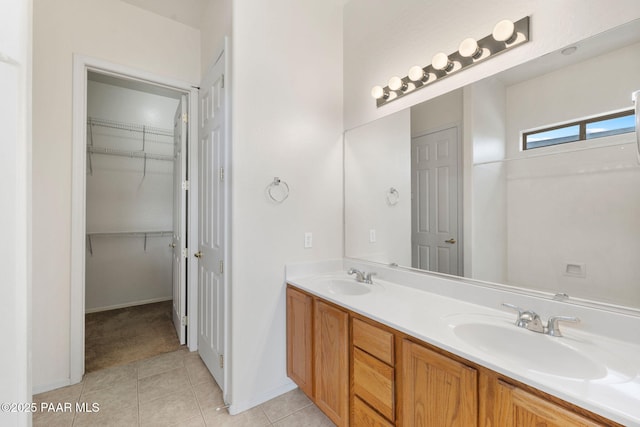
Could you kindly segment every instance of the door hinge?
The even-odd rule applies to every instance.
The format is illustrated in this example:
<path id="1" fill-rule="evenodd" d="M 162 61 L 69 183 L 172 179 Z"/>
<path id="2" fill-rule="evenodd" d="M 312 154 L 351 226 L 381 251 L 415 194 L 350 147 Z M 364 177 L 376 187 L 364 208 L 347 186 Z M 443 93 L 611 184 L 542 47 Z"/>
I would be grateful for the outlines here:
<path id="1" fill-rule="evenodd" d="M 186 316 L 182 316 L 181 321 L 181 325 L 183 326 L 187 326 L 188 324 L 188 316 L 184 315 Z"/>
<path id="2" fill-rule="evenodd" d="M 186 258 L 188 258 L 189 254 L 189 252 L 188 248 L 183 248 L 182 251 L 182 256 Z"/>
<path id="3" fill-rule="evenodd" d="M 224 261 L 219 261 L 219 273 L 222 274 L 224 270 Z"/>
<path id="4" fill-rule="evenodd" d="M 182 189 L 186 191 L 190 190 L 190 182 L 187 180 L 186 180 L 182 182 Z"/>
<path id="5" fill-rule="evenodd" d="M 188 115 L 189 114 L 185 113 L 182 115 L 182 119 L 183 123 L 188 123 Z"/>
<path id="6" fill-rule="evenodd" d="M 221 369 L 224 368 L 224 357 L 223 355 L 219 355 L 219 366 Z"/>
<path id="7" fill-rule="evenodd" d="M 219 171 L 219 178 L 220 182 L 223 182 L 224 180 L 224 168 L 221 167 Z"/>
<path id="8" fill-rule="evenodd" d="M 225 86 L 225 84 L 224 73 L 221 77 L 221 88 L 224 88 Z"/>

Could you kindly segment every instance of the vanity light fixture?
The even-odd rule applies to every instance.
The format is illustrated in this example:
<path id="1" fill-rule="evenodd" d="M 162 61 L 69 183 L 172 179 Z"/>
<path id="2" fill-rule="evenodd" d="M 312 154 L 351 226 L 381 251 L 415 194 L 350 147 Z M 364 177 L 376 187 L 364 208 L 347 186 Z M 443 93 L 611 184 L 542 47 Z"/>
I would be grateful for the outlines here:
<path id="1" fill-rule="evenodd" d="M 439 71 L 450 72 L 454 67 L 454 63 L 448 59 L 450 58 L 446 54 L 439 52 L 433 56 L 432 60 L 431 65 L 434 69 Z"/>
<path id="2" fill-rule="evenodd" d="M 496 24 L 493 30 L 492 35 L 495 40 L 499 42 L 512 43 L 516 40 L 518 34 L 515 29 L 515 25 L 512 21 L 508 20 L 502 20 Z"/>
<path id="3" fill-rule="evenodd" d="M 389 96 L 389 92 L 384 90 L 381 86 L 374 86 L 371 91 L 371 96 L 375 99 L 387 99 Z"/>
<path id="4" fill-rule="evenodd" d="M 410 68 L 407 76 L 403 77 L 395 76 L 390 79 L 386 87 L 374 86 L 371 91 L 371 95 L 376 100 L 377 108 L 409 94 L 423 87 L 485 60 L 529 41 L 529 31 L 530 17 L 527 16 L 515 22 L 508 20 L 502 20 L 496 24 L 491 34 L 480 39 L 466 38 L 461 42 L 457 51 L 448 55 L 442 52 L 435 54 L 430 64 L 424 67 L 414 66 Z"/>
<path id="5" fill-rule="evenodd" d="M 403 81 L 400 77 L 394 76 L 389 79 L 388 85 L 389 89 L 393 91 L 406 91 L 408 87 L 407 83 Z"/>
<path id="6" fill-rule="evenodd" d="M 467 38 L 462 41 L 459 47 L 459 52 L 462 57 L 469 58 L 478 59 L 482 57 L 483 51 L 484 50 L 480 49 L 476 40 L 472 38 Z"/>
<path id="7" fill-rule="evenodd" d="M 409 69 L 408 73 L 408 77 L 411 81 L 416 82 L 426 82 L 429 78 L 429 76 L 422 67 L 418 66 L 414 66 Z"/>

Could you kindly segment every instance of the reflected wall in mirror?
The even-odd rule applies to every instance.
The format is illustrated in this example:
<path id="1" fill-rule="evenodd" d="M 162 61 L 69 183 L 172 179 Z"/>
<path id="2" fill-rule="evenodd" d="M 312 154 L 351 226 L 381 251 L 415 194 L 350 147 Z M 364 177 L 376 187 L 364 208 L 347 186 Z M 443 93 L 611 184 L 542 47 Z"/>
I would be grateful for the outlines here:
<path id="1" fill-rule="evenodd" d="M 522 150 L 522 133 L 604 114 L 632 109 L 631 92 L 640 89 L 640 22 L 635 21 L 574 45 L 577 49 L 559 51 L 345 133 L 345 253 L 347 257 L 434 271 L 523 288 L 552 296 L 565 293 L 577 301 L 584 300 L 640 309 L 640 165 L 635 143 L 636 133 L 631 132 L 526 150 Z M 390 203 L 388 193 L 393 187 L 397 192 L 396 203 Z"/>

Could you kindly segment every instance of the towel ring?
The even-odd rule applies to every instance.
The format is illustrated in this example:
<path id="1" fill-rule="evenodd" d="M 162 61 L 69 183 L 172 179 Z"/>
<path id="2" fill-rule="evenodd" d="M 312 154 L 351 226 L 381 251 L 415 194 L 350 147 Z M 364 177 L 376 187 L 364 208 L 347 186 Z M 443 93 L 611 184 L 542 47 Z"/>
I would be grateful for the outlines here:
<path id="1" fill-rule="evenodd" d="M 398 203 L 399 199 L 399 192 L 393 187 L 391 187 L 388 191 L 386 195 L 386 200 L 389 206 L 394 206 Z"/>
<path id="2" fill-rule="evenodd" d="M 277 203 L 281 203 L 285 201 L 288 197 L 289 193 L 289 188 L 288 184 L 284 181 L 280 180 L 278 177 L 274 177 L 274 180 L 268 185 L 267 189 L 267 193 L 269 197 L 273 202 Z"/>

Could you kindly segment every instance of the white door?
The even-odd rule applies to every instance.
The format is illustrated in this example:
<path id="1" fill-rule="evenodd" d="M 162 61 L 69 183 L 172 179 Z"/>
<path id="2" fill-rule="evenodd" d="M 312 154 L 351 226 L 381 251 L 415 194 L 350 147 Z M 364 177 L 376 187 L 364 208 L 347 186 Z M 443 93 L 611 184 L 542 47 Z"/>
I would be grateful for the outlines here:
<path id="1" fill-rule="evenodd" d="M 186 149 L 187 131 L 186 115 L 187 111 L 187 97 L 183 95 L 177 108 L 174 118 L 174 166 L 173 175 L 174 179 L 173 190 L 173 239 L 171 245 L 173 249 L 172 261 L 173 283 L 173 321 L 181 344 L 186 344 L 186 322 L 184 321 L 186 313 L 186 260 L 182 252 L 187 246 L 185 241 L 186 231 L 186 202 L 187 193 L 182 184 L 186 181 L 187 161 Z"/>
<path id="2" fill-rule="evenodd" d="M 224 377 L 225 327 L 225 267 L 223 263 L 225 259 L 225 187 L 224 179 L 225 139 L 225 123 L 224 56 L 223 54 L 203 78 L 199 95 L 200 99 L 198 161 L 198 202 L 199 206 L 198 249 L 196 256 L 199 256 L 198 275 L 198 350 L 202 359 L 223 391 L 225 391 Z"/>
<path id="3" fill-rule="evenodd" d="M 412 267 L 455 275 L 459 274 L 458 256 L 460 244 L 458 233 L 458 131 L 455 127 L 432 133 L 412 139 Z"/>

